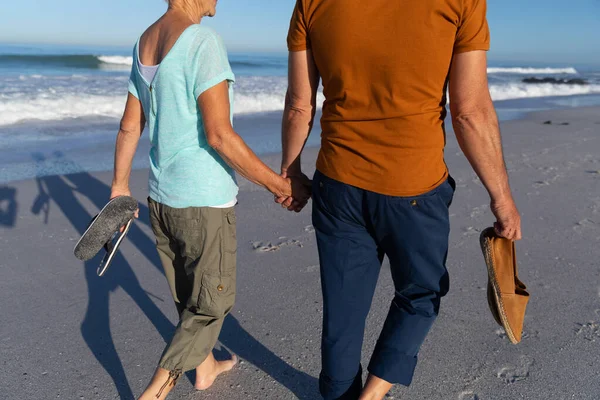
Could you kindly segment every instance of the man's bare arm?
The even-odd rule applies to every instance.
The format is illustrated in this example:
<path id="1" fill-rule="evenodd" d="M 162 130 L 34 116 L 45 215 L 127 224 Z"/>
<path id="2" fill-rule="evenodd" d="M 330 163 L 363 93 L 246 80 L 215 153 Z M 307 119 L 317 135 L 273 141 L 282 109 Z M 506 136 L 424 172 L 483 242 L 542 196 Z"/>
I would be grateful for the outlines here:
<path id="1" fill-rule="evenodd" d="M 486 53 L 482 51 L 475 51 L 455 55 L 452 63 L 449 86 L 450 96 L 450 106 L 454 129 L 459 145 L 490 195 L 492 211 L 497 218 L 496 231 L 500 235 L 513 240 L 519 240 L 521 236 L 520 216 L 513 199 L 504 160 L 499 124 L 489 91 L 487 77 L 487 62 Z"/>
<path id="2" fill-rule="evenodd" d="M 289 53 L 288 90 L 286 95 L 282 126 L 282 164 L 281 168 L 282 176 L 295 178 L 308 184 L 308 180 L 301 171 L 301 155 L 313 126 L 316 109 L 316 98 L 320 78 L 311 50 Z M 300 211 L 306 203 L 302 202 L 293 202 L 292 198 L 280 198 L 276 200 L 292 210 Z"/>
<path id="3" fill-rule="evenodd" d="M 297 52 L 290 52 L 289 58 L 288 87 L 286 95 L 282 126 L 282 144 L 283 148 L 282 173 L 293 175 L 301 172 L 300 160 L 302 151 L 308 138 L 313 125 L 316 108 L 316 100 L 319 81 L 319 74 L 310 50 Z"/>

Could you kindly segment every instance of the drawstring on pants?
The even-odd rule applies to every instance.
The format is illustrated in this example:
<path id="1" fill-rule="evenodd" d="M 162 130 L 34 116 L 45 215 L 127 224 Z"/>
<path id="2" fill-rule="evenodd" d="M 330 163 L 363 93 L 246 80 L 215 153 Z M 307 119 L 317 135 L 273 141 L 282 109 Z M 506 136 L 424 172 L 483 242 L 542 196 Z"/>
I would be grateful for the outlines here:
<path id="1" fill-rule="evenodd" d="M 174 370 L 169 372 L 169 377 L 156 396 L 157 399 L 160 399 L 164 391 L 169 385 L 170 382 L 172 386 L 176 386 L 175 385 L 182 374 L 182 371 L 176 370 Z"/>

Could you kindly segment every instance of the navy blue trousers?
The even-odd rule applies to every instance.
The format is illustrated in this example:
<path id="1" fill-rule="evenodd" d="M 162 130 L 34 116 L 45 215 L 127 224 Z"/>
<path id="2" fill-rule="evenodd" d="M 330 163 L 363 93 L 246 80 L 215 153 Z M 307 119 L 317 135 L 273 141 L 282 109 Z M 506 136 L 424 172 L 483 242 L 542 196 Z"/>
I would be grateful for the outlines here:
<path id="1" fill-rule="evenodd" d="M 449 290 L 449 276 L 445 265 L 448 250 L 449 226 L 449 209 L 456 186 L 451 178 L 432 191 L 416 197 L 392 197 L 360 189 L 329 178 L 317 171 L 313 183 L 313 222 L 316 232 L 320 262 L 324 308 L 322 346 L 322 369 L 320 377 L 320 391 L 325 400 L 341 399 L 355 400 L 359 397 L 362 385 L 361 351 L 364 337 L 365 321 L 369 312 L 384 256 L 389 258 L 395 293 L 387 318 L 368 367 L 370 373 L 391 383 L 409 386 L 412 380 L 419 350 L 438 314 L 441 299 Z"/>

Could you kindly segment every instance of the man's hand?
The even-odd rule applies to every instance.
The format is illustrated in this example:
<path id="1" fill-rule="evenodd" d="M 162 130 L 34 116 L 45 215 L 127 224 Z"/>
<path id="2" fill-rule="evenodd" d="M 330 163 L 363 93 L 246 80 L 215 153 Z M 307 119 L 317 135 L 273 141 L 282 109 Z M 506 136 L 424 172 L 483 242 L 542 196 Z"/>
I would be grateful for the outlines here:
<path id="1" fill-rule="evenodd" d="M 283 172 L 281 176 L 291 180 L 292 190 L 292 195 L 287 197 L 276 197 L 275 200 L 278 204 L 281 204 L 283 208 L 286 208 L 290 211 L 300 212 L 307 204 L 312 195 L 312 181 L 304 174 L 300 172 L 293 175 L 288 175 L 288 172 Z"/>
<path id="2" fill-rule="evenodd" d="M 522 236 L 521 229 L 521 217 L 514 201 L 512 197 L 506 200 L 496 201 L 492 200 L 491 205 L 491 210 L 497 220 L 494 225 L 496 234 L 507 239 L 516 241 L 517 240 L 521 240 Z"/>

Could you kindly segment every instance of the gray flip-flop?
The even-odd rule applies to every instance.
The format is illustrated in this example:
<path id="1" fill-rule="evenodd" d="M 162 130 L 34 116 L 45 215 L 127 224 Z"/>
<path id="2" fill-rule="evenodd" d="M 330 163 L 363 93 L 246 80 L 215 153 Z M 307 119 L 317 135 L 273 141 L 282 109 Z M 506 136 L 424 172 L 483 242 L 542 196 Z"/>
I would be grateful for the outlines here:
<path id="1" fill-rule="evenodd" d="M 110 265 L 118 249 L 129 229 L 133 221 L 135 213 L 138 209 L 138 202 L 134 198 L 127 196 L 120 196 L 111 200 L 90 223 L 88 227 L 74 248 L 74 255 L 79 259 L 83 261 L 87 261 L 93 258 L 103 247 L 106 253 L 97 272 L 99 276 L 103 276 Z M 123 232 L 119 231 L 124 226 Z"/>

